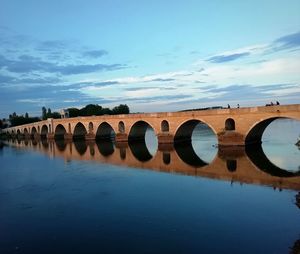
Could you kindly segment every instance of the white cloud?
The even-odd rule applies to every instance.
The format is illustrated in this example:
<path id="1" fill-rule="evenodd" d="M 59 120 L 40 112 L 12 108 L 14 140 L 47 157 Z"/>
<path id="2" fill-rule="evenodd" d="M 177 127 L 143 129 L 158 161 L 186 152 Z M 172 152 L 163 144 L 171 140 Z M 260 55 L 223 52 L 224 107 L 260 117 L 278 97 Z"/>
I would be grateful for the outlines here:
<path id="1" fill-rule="evenodd" d="M 159 95 L 160 91 L 160 89 L 158 88 L 152 88 L 148 89 L 146 88 L 142 90 L 128 91 L 127 91 L 123 94 L 128 98 L 140 98 L 152 96 L 156 96 Z"/>

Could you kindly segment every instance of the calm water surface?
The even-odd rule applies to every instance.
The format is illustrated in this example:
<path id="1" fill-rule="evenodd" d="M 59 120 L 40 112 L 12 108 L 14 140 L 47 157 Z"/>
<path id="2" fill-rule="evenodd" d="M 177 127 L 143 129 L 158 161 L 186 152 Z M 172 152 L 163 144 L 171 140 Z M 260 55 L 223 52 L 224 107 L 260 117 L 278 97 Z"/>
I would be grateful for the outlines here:
<path id="1" fill-rule="evenodd" d="M 0 253 L 252 253 L 299 253 L 300 237 L 300 210 L 296 203 L 296 195 L 300 192 L 299 181 L 300 151 L 294 144 L 300 131 L 299 124 L 292 121 L 277 121 L 264 133 L 262 151 L 271 163 L 263 163 L 259 166 L 252 162 L 243 151 L 234 152 L 218 151 L 216 146 L 217 140 L 210 130 L 198 125 L 193 134 L 191 147 L 172 151 L 167 150 L 158 151 L 158 145 L 153 133 L 149 130 L 146 136 L 146 144 L 126 147 L 117 147 L 113 144 L 57 144 L 28 142 L 27 147 L 23 141 L 10 146 L 5 146 L 0 149 Z M 289 172 L 288 177 L 277 177 L 278 172 Z M 275 172 L 264 169 L 270 165 L 275 165 Z M 228 161 L 235 162 L 236 168 L 228 165 Z M 282 128 L 290 130 L 283 137 Z M 145 145 L 149 154 L 145 154 Z"/>

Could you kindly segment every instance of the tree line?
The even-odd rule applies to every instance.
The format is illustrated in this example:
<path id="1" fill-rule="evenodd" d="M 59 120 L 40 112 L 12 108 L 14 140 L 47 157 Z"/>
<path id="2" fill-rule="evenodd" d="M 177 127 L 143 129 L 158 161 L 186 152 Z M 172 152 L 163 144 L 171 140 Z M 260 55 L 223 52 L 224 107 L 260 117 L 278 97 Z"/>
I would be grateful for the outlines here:
<path id="1" fill-rule="evenodd" d="M 30 117 L 28 113 L 26 111 L 25 115 L 17 115 L 15 111 L 13 114 L 9 115 L 9 119 L 11 126 L 16 126 L 31 123 L 35 122 L 40 121 L 40 118 L 38 117 Z"/>
<path id="2" fill-rule="evenodd" d="M 89 116 L 96 115 L 94 116 L 105 115 L 110 115 L 125 114 L 129 114 L 130 112 L 129 107 L 125 104 L 121 104 L 111 109 L 109 108 L 103 108 L 102 106 L 95 104 L 90 104 L 80 109 L 76 108 L 68 108 L 69 113 L 69 117 L 85 116 Z"/>
<path id="3" fill-rule="evenodd" d="M 90 104 L 80 109 L 76 108 L 69 108 L 67 109 L 69 113 L 69 117 L 85 116 L 89 116 L 96 115 L 94 116 L 106 115 L 127 114 L 131 113 L 129 107 L 125 104 L 121 104 L 111 109 L 109 108 L 104 108 L 97 104 Z M 52 112 L 51 108 L 46 109 L 46 107 L 42 107 L 42 117 L 30 117 L 28 113 L 25 113 L 25 115 L 17 115 L 15 111 L 13 114 L 9 115 L 9 121 L 12 127 L 15 126 L 31 123 L 50 118 L 61 118 L 61 114 L 58 112 Z M 0 128 L 4 128 L 9 127 L 3 122 L 6 122 L 6 118 L 1 121 L 0 119 Z"/>

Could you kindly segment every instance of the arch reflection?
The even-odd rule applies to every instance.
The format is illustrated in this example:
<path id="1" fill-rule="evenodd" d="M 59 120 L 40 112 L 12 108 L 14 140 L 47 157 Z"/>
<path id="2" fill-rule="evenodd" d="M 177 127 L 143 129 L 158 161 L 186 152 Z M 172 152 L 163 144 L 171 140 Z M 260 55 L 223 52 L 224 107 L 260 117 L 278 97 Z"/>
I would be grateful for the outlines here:
<path id="1" fill-rule="evenodd" d="M 55 142 L 56 146 L 59 151 L 64 152 L 66 149 L 67 144 L 66 143 L 64 139 L 59 139 L 55 140 Z"/>
<path id="2" fill-rule="evenodd" d="M 32 139 L 32 144 L 33 146 L 37 146 L 38 144 L 37 140 L 36 139 Z"/>
<path id="3" fill-rule="evenodd" d="M 247 145 L 245 149 L 247 155 L 254 164 L 261 170 L 273 176 L 282 177 L 288 177 L 299 176 L 300 174 L 300 170 L 296 172 L 290 172 L 286 170 L 279 167 L 271 162 L 266 155 L 263 150 L 261 144 L 256 144 L 258 145 Z"/>
<path id="4" fill-rule="evenodd" d="M 171 160 L 171 156 L 169 152 L 163 152 L 163 160 L 164 164 L 168 165 L 169 163 L 170 165 Z"/>
<path id="5" fill-rule="evenodd" d="M 245 149 L 236 147 L 233 149 L 223 148 L 218 150 L 218 154 L 210 164 L 200 159 L 191 149 L 191 144 L 187 142 L 185 147 L 182 143 L 174 149 L 170 147 L 159 150 L 152 156 L 149 152 L 144 142 L 136 142 L 129 144 L 123 143 L 103 142 L 90 142 L 80 141 L 67 143 L 63 140 L 59 140 L 46 142 L 43 140 L 37 141 L 39 145 L 33 146 L 32 142 L 28 143 L 28 140 L 23 140 L 19 143 L 12 139 L 9 144 L 16 147 L 38 151 L 49 154 L 50 157 L 64 157 L 66 161 L 75 160 L 90 160 L 136 168 L 143 168 L 171 173 L 176 173 L 223 180 L 231 182 L 241 182 L 271 186 L 275 189 L 279 189 L 286 188 L 300 190 L 300 176 L 299 172 L 295 173 L 289 172 L 274 165 L 268 161 L 261 148 L 254 147 Z"/>
<path id="6" fill-rule="evenodd" d="M 122 147 L 118 149 L 120 150 L 120 158 L 123 160 L 127 159 L 126 158 L 126 148 Z"/>
<path id="7" fill-rule="evenodd" d="M 237 169 L 237 160 L 228 159 L 227 161 L 226 159 L 226 163 L 228 171 L 233 172 L 235 172 Z"/>
<path id="8" fill-rule="evenodd" d="M 175 149 L 179 157 L 186 163 L 192 166 L 199 167 L 203 167 L 209 164 L 207 163 L 198 157 L 194 150 L 191 142 L 187 141 L 185 142 L 175 143 Z"/>
<path id="9" fill-rule="evenodd" d="M 48 148 L 49 146 L 48 140 L 46 139 L 41 139 L 42 146 L 45 148 Z"/>
<path id="10" fill-rule="evenodd" d="M 141 140 L 139 141 L 133 142 L 129 142 L 129 146 L 132 153 L 136 159 L 142 162 L 144 162 L 148 161 L 152 159 L 152 156 L 147 147 L 145 140 Z"/>
<path id="11" fill-rule="evenodd" d="M 102 142 L 98 141 L 97 140 L 96 144 L 100 153 L 105 157 L 106 157 L 114 153 L 114 143 L 110 140 L 105 139 L 101 141 Z"/>
<path id="12" fill-rule="evenodd" d="M 87 149 L 87 145 L 85 141 L 81 139 L 77 140 L 74 140 L 73 142 L 76 150 L 80 155 L 84 155 L 86 153 Z"/>

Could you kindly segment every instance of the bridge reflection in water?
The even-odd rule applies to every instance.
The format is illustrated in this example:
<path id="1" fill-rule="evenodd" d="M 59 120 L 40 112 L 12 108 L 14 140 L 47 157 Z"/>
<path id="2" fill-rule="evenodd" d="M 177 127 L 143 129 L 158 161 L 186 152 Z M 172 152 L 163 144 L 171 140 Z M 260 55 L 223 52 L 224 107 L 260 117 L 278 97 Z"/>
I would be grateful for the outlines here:
<path id="1" fill-rule="evenodd" d="M 75 160 L 93 161 L 131 167 L 136 168 L 149 169 L 157 171 L 204 177 L 242 183 L 266 185 L 281 189 L 291 189 L 300 190 L 300 171 L 296 172 L 291 172 L 274 165 L 266 156 L 260 146 L 252 147 L 240 147 L 219 149 L 214 159 L 209 163 L 198 157 L 193 148 L 191 143 L 180 143 L 180 145 L 169 145 L 159 146 L 154 156 L 149 151 L 145 142 L 123 143 L 118 143 L 108 140 L 103 140 L 96 142 L 89 142 L 80 140 L 69 142 L 63 140 L 51 141 L 44 139 L 39 140 L 31 139 L 20 140 L 13 139 L 6 142 L 10 145 L 20 148 L 29 148 L 47 154 L 51 157 L 63 157 L 66 161 Z"/>

